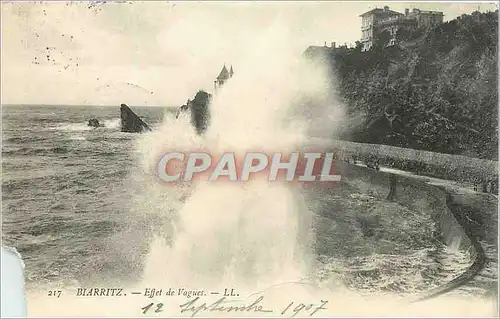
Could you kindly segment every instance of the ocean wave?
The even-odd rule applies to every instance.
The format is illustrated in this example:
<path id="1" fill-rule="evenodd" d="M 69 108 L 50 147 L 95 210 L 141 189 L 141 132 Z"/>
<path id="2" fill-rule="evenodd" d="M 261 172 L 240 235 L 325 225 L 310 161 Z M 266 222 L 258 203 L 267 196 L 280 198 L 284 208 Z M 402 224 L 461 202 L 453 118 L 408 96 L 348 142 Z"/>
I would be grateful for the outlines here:
<path id="1" fill-rule="evenodd" d="M 54 127 L 50 127 L 49 130 L 64 131 L 89 131 L 95 129 L 94 127 L 88 126 L 87 122 L 81 123 L 83 122 L 77 123 L 71 123 L 65 122 L 67 123 L 62 123 Z M 104 126 L 99 128 L 108 129 L 119 129 L 121 125 L 121 119 L 119 118 L 115 118 L 111 119 L 102 120 L 100 124 Z"/>
<path id="2" fill-rule="evenodd" d="M 18 143 L 23 144 L 31 142 L 35 142 L 42 141 L 47 139 L 46 137 L 34 136 L 23 136 L 21 137 L 13 137 L 5 138 L 3 139 L 3 143 L 12 143 L 14 144 Z"/>
<path id="3" fill-rule="evenodd" d="M 436 248 L 426 248 L 417 250 L 409 254 L 401 255 L 374 254 L 370 256 L 352 256 L 348 258 L 344 258 L 325 256 L 318 256 L 319 266 L 316 279 L 324 283 L 341 282 L 346 286 L 357 291 L 366 293 L 395 292 L 402 295 L 409 295 L 428 290 L 443 284 L 462 273 L 471 263 L 469 256 L 464 252 L 450 250 L 443 246 Z M 436 261 L 436 252 L 439 256 Z"/>
<path id="4" fill-rule="evenodd" d="M 30 245 L 37 245 L 57 240 L 58 238 L 56 235 L 52 234 L 43 234 L 37 235 L 27 234 L 23 234 L 25 242 L 27 242 L 29 246 Z"/>
<path id="5" fill-rule="evenodd" d="M 60 146 L 55 147 L 43 148 L 24 147 L 16 149 L 10 150 L 5 150 L 1 153 L 5 156 L 6 155 L 40 155 L 61 154 L 65 154 L 71 152 L 71 148 Z"/>
<path id="6" fill-rule="evenodd" d="M 48 128 L 51 130 L 70 131 L 88 131 L 93 129 L 94 128 L 89 126 L 85 123 L 66 123 L 54 127 Z"/>
<path id="7" fill-rule="evenodd" d="M 108 120 L 104 120 L 104 127 L 110 129 L 117 129 L 121 127 L 121 120 L 120 118 L 116 118 L 114 119 Z"/>
<path id="8" fill-rule="evenodd" d="M 72 140 L 79 141 L 84 141 L 87 139 L 83 136 L 72 136 L 68 139 Z"/>

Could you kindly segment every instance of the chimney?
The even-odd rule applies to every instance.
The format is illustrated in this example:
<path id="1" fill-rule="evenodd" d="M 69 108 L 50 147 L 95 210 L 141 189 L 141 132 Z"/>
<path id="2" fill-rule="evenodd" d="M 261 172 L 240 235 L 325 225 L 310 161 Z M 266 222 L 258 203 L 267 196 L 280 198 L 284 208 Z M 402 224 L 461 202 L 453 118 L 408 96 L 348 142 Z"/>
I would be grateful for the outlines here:
<path id="1" fill-rule="evenodd" d="M 327 43 L 328 42 L 324 41 L 324 47 L 327 47 Z"/>
<path id="2" fill-rule="evenodd" d="M 405 16 L 408 16 L 409 12 L 409 9 L 407 8 L 405 8 Z"/>
<path id="3" fill-rule="evenodd" d="M 384 8 L 383 8 L 385 12 L 389 11 L 389 7 L 388 6 L 384 6 Z"/>
<path id="4" fill-rule="evenodd" d="M 331 42 L 331 47 L 335 49 L 336 47 L 336 42 Z"/>

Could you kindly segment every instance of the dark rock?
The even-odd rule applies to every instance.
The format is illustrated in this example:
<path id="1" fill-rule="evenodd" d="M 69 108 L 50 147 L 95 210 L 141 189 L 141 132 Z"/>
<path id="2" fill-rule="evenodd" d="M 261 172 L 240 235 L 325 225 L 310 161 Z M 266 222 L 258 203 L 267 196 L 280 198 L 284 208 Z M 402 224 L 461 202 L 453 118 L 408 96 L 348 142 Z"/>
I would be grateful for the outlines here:
<path id="1" fill-rule="evenodd" d="M 208 127 L 210 122 L 210 114 L 209 105 L 211 100 L 211 96 L 209 93 L 199 90 L 196 95 L 190 106 L 191 110 L 191 123 L 195 128 L 198 135 L 202 135 Z"/>
<path id="2" fill-rule="evenodd" d="M 186 103 L 187 104 L 182 105 L 179 109 L 176 114 L 176 119 L 178 119 L 178 118 L 182 112 L 183 113 L 184 113 L 188 111 L 191 104 L 191 100 L 189 98 Z"/>
<path id="3" fill-rule="evenodd" d="M 100 124 L 99 120 L 95 118 L 90 118 L 88 122 L 88 126 L 94 127 L 95 128 L 103 126 L 103 125 Z"/>
<path id="4" fill-rule="evenodd" d="M 191 114 L 191 123 L 194 127 L 198 135 L 202 135 L 208 127 L 210 122 L 210 113 L 209 106 L 211 99 L 211 94 L 201 90 L 197 92 L 194 100 L 188 100 L 186 104 L 180 107 L 175 117 L 178 118 L 180 114 L 189 110 Z"/>
<path id="5" fill-rule="evenodd" d="M 151 131 L 151 128 L 125 104 L 121 104 L 121 109 L 120 107 L 121 115 L 121 131 L 123 132 L 138 133 L 146 131 Z"/>

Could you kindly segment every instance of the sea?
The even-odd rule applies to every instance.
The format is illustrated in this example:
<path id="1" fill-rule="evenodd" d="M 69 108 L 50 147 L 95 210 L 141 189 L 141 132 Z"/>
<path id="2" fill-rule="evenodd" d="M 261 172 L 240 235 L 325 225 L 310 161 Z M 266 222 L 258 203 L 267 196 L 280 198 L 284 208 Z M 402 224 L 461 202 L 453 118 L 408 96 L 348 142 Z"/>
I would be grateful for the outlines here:
<path id="1" fill-rule="evenodd" d="M 108 237 L 117 232 L 124 226 L 122 222 L 127 212 L 127 201 L 129 194 L 123 184 L 132 165 L 133 142 L 136 135 L 120 132 L 120 107 L 64 106 L 16 106 L 3 106 L 2 185 L 3 240 L 5 245 L 16 247 L 23 256 L 26 267 L 26 279 L 29 288 L 40 284 L 88 277 L 92 274 L 103 274 L 107 272 L 108 265 L 104 245 Z M 165 110 L 161 108 L 139 108 L 135 109 L 146 122 L 154 124 L 161 121 Z M 96 129 L 86 126 L 89 118 L 98 118 L 104 127 Z"/>
<path id="2" fill-rule="evenodd" d="M 254 190 L 263 199 L 245 197 L 246 202 L 232 200 L 240 195 L 227 189 L 210 189 L 194 195 L 182 189 L 168 190 L 169 196 L 162 196 L 162 188 L 145 186 L 137 176 L 141 164 L 138 159 L 154 147 L 147 135 L 120 132 L 120 107 L 94 106 L 7 105 L 2 107 L 2 245 L 16 247 L 25 262 L 26 287 L 30 291 L 40 291 L 54 287 L 96 286 L 103 283 L 138 284 L 151 269 L 167 269 L 173 255 L 161 257 L 163 250 L 158 246 L 173 247 L 182 240 L 188 241 L 167 217 L 182 213 L 190 207 L 220 207 L 211 203 L 220 196 L 230 202 L 227 207 L 245 212 L 242 202 L 258 209 L 243 230 L 232 230 L 232 213 L 216 213 L 197 218 L 193 210 L 188 211 L 192 237 L 199 239 L 197 249 L 176 248 L 177 269 L 188 269 L 191 275 L 216 275 L 215 268 L 238 275 L 258 275 L 268 271 L 281 271 L 283 259 L 269 263 L 279 255 L 286 259 L 295 246 L 284 243 L 298 239 L 288 234 L 297 228 L 297 220 L 289 221 L 306 210 L 311 213 L 312 227 L 307 231 L 314 233 L 308 269 L 302 280 L 333 289 L 341 288 L 365 295 L 392 293 L 411 296 L 439 286 L 456 277 L 470 265 L 472 259 L 467 252 L 453 250 L 440 242 L 436 226 L 430 215 L 391 203 L 368 192 L 348 186 L 329 190 L 308 189 L 304 194 L 304 208 L 294 205 L 295 197 L 277 190 L 264 190 L 258 184 Z M 176 108 L 130 106 L 134 111 L 155 129 L 174 122 Z M 215 238 L 220 232 L 224 224 L 224 235 L 237 244 L 231 246 L 220 240 L 208 240 L 211 233 Z M 206 261 L 207 266 L 194 267 L 186 256 L 192 253 Z M 177 138 L 172 128 L 163 136 L 157 134 L 154 138 L 174 143 Z M 97 118 L 105 127 L 95 128 L 87 126 L 89 118 Z M 162 267 L 152 266 L 160 258 Z M 156 248 L 156 257 L 150 257 Z"/>

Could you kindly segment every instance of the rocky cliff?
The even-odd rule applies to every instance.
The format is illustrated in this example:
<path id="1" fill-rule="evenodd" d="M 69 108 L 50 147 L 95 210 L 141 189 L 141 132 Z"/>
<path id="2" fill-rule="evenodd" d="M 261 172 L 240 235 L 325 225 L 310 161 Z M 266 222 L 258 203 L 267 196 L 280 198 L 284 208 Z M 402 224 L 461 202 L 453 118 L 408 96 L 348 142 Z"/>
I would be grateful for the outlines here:
<path id="1" fill-rule="evenodd" d="M 146 131 L 151 131 L 151 128 L 137 115 L 125 104 L 121 104 L 120 113 L 121 111 L 121 131 L 124 132 L 134 133 L 138 133 Z"/>
<path id="2" fill-rule="evenodd" d="M 498 109 L 497 75 L 498 11 L 485 13 L 474 12 L 429 29 L 423 29 L 410 32 L 401 29 L 397 35 L 399 43 L 391 47 L 379 45 L 366 52 L 361 52 L 361 44 L 354 48 L 329 54 L 325 59 L 331 70 L 349 117 L 341 140 L 387 145 L 494 160 L 498 159 Z"/>

